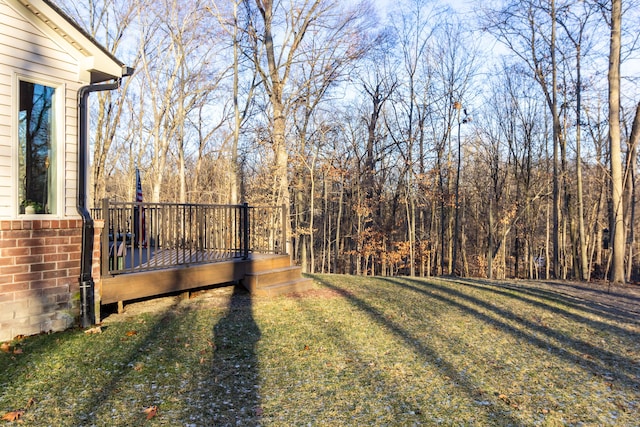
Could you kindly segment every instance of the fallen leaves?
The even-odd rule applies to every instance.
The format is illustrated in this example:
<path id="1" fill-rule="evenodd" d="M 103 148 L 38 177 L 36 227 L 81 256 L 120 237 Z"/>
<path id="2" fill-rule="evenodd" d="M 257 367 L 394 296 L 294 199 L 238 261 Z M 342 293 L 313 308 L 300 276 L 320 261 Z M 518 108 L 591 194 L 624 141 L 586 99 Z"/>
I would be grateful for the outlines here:
<path id="1" fill-rule="evenodd" d="M 101 326 L 98 326 L 91 328 L 84 331 L 85 334 L 98 334 L 102 333 L 102 329 Z"/>
<path id="2" fill-rule="evenodd" d="M 162 313 L 144 314 L 147 323 L 135 316 L 104 323 L 101 334 L 88 336 L 76 329 L 57 336 L 35 337 L 24 343 L 8 342 L 24 349 L 24 356 L 0 353 L 1 369 L 12 386 L 0 408 L 0 419 L 6 411 L 23 410 L 23 404 L 37 388 L 38 407 L 24 411 L 17 422 L 0 421 L 0 427 L 23 424 L 62 425 L 68 422 L 70 410 L 78 423 L 102 425 L 223 425 L 234 420 L 243 425 L 267 424 L 277 416 L 279 425 L 294 425 L 307 418 L 318 424 L 347 425 L 357 420 L 361 425 L 428 424 L 455 424 L 455 420 L 471 420 L 479 426 L 502 420 L 519 425 L 613 423 L 636 426 L 637 408 L 633 387 L 639 360 L 636 336 L 621 334 L 631 326 L 620 323 L 594 333 L 594 325 L 609 323 L 588 313 L 583 317 L 594 320 L 586 327 L 569 316 L 558 320 L 560 328 L 547 332 L 532 319 L 516 325 L 508 313 L 534 311 L 541 319 L 548 311 L 578 312 L 557 302 L 547 309 L 543 299 L 526 293 L 520 298 L 503 299 L 509 289 L 492 286 L 488 289 L 454 283 L 446 286 L 424 284 L 417 293 L 418 282 L 407 281 L 405 286 L 390 286 L 385 280 L 379 289 L 358 281 L 352 284 L 362 305 L 359 309 L 345 299 L 272 300 L 258 299 L 246 307 L 198 306 L 198 310 L 176 309 L 175 323 L 158 324 Z M 84 395 L 93 396 L 97 389 L 111 393 L 98 412 L 81 402 Z M 325 276 L 328 285 L 360 279 Z M 608 330 L 613 338 L 604 348 L 598 338 Z M 502 313 L 505 327 L 492 329 L 492 325 L 499 324 Z M 48 387 L 34 387 L 53 377 Z M 536 304 L 523 304 L 531 298 Z"/>
<path id="3" fill-rule="evenodd" d="M 19 355 L 23 353 L 23 351 L 21 348 L 12 346 L 9 342 L 5 342 L 1 344 L 0 345 L 0 351 L 6 353 L 10 354 Z"/>
<path id="4" fill-rule="evenodd" d="M 146 415 L 146 420 L 150 420 L 151 419 L 157 415 L 157 411 L 158 409 L 157 405 L 153 405 L 144 409 L 143 411 Z"/>
<path id="5" fill-rule="evenodd" d="M 138 332 L 137 330 L 127 330 L 124 335 L 126 336 L 122 337 L 121 336 L 121 341 L 127 341 L 127 339 L 135 336 L 139 333 Z"/>
<path id="6" fill-rule="evenodd" d="M 30 398 L 27 403 L 25 409 L 21 409 L 12 411 L 5 413 L 0 420 L 12 422 L 17 422 L 15 421 L 21 422 L 22 417 L 26 411 L 28 409 L 35 404 L 35 400 L 32 398 Z"/>
<path id="7" fill-rule="evenodd" d="M 17 421 L 23 416 L 25 411 L 23 410 L 15 410 L 17 411 L 12 411 L 5 414 L 2 418 L 3 421 L 7 421 L 12 422 Z"/>
<path id="8" fill-rule="evenodd" d="M 510 406 L 515 409 L 520 409 L 520 408 L 519 404 L 515 402 L 505 394 L 502 393 L 498 395 L 498 399 L 502 400 L 504 403 Z"/>

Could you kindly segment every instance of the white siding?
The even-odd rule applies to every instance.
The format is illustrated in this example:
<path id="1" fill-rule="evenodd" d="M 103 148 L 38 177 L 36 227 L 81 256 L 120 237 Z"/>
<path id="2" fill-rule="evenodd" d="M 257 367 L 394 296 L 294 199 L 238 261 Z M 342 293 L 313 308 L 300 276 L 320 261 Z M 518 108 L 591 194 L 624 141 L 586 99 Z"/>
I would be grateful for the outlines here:
<path id="1" fill-rule="evenodd" d="M 3 59 L 0 55 L 0 217 L 11 216 L 10 212 L 11 208 L 14 189 L 12 185 L 12 162 L 13 150 L 11 126 L 13 116 L 11 110 L 12 104 L 12 74 L 10 69 L 2 64 Z M 0 33 L 0 39 L 4 40 L 5 35 Z M 0 11 L 2 4 L 0 0 Z M 3 19 L 1 15 L 0 19 Z"/>
<path id="2" fill-rule="evenodd" d="M 82 83 L 78 81 L 79 65 L 73 57 L 23 16 L 7 4 L 4 0 L 0 0 L 0 218 L 17 218 L 16 197 L 16 189 L 17 181 L 14 161 L 11 157 L 17 155 L 15 133 L 11 128 L 15 125 L 17 105 L 14 99 L 17 93 L 15 86 L 17 82 L 16 76 L 32 79 L 42 83 L 62 87 L 60 94 L 64 94 L 65 98 L 59 105 L 64 109 L 56 111 L 59 121 L 58 125 L 65 136 L 58 141 L 62 169 L 59 176 L 64 182 L 61 197 L 63 203 L 58 216 L 68 216 L 77 217 L 75 206 L 76 193 L 77 149 L 77 91 Z"/>
<path id="3" fill-rule="evenodd" d="M 67 93 L 65 109 L 65 135 L 66 141 L 64 153 L 65 188 L 64 203 L 65 207 L 64 214 L 68 216 L 78 216 L 76 207 L 77 201 L 77 182 L 78 132 L 77 116 L 78 106 L 77 93 L 80 87 L 79 85 L 71 85 L 67 87 Z"/>

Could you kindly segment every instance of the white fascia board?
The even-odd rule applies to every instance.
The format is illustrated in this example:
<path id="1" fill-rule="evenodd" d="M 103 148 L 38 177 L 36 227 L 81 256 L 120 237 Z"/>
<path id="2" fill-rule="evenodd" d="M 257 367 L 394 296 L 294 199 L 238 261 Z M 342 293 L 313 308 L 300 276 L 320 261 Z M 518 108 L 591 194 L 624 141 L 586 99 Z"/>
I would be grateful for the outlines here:
<path id="1" fill-rule="evenodd" d="M 110 54 L 67 16 L 49 2 L 44 0 L 5 0 L 26 18 L 46 34 L 63 49 L 78 61 L 78 81 L 83 82 L 93 83 L 122 77 L 124 72 L 124 64 Z"/>

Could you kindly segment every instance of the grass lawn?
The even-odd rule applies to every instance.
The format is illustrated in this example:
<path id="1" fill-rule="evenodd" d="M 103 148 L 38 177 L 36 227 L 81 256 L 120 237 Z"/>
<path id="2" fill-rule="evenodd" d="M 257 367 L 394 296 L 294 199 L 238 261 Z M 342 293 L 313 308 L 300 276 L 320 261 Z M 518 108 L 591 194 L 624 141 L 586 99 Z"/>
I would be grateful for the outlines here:
<path id="1" fill-rule="evenodd" d="M 604 294 L 607 300 L 594 300 L 533 283 L 399 278 L 371 278 L 317 274 L 315 288 L 306 294 L 270 299 L 250 298 L 246 293 L 228 288 L 204 292 L 189 300 L 172 298 L 131 305 L 128 313 L 108 317 L 98 334 L 75 330 L 14 341 L 0 353 L 0 416 L 22 410 L 20 426 L 103 426 L 342 425 L 579 426 L 636 426 L 640 424 L 640 299 L 631 295 Z"/>

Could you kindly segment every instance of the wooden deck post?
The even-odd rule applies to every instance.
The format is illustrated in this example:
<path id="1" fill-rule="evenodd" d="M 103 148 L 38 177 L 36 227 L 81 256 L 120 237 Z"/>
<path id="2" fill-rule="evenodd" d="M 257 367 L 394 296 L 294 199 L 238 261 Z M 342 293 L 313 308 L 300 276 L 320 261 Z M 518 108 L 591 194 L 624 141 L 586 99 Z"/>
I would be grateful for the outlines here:
<path id="1" fill-rule="evenodd" d="M 102 201 L 102 215 L 104 222 L 104 226 L 102 234 L 101 246 L 101 277 L 108 277 L 110 274 L 109 269 L 110 245 L 110 240 L 109 235 L 112 228 L 111 219 L 109 209 L 109 201 L 106 197 Z"/>
<path id="2" fill-rule="evenodd" d="M 282 231 L 281 229 L 282 237 L 282 242 L 281 246 L 282 254 L 287 254 L 291 256 L 290 243 L 288 231 L 289 229 L 289 218 L 288 207 L 286 204 L 282 204 Z"/>
<path id="3" fill-rule="evenodd" d="M 250 247 L 250 243 L 249 239 L 250 237 L 249 224 L 250 224 L 249 217 L 249 206 L 246 201 L 241 207 L 242 216 L 242 234 L 243 232 L 242 243 L 243 247 L 242 248 L 242 258 L 246 260 L 249 256 Z"/>

